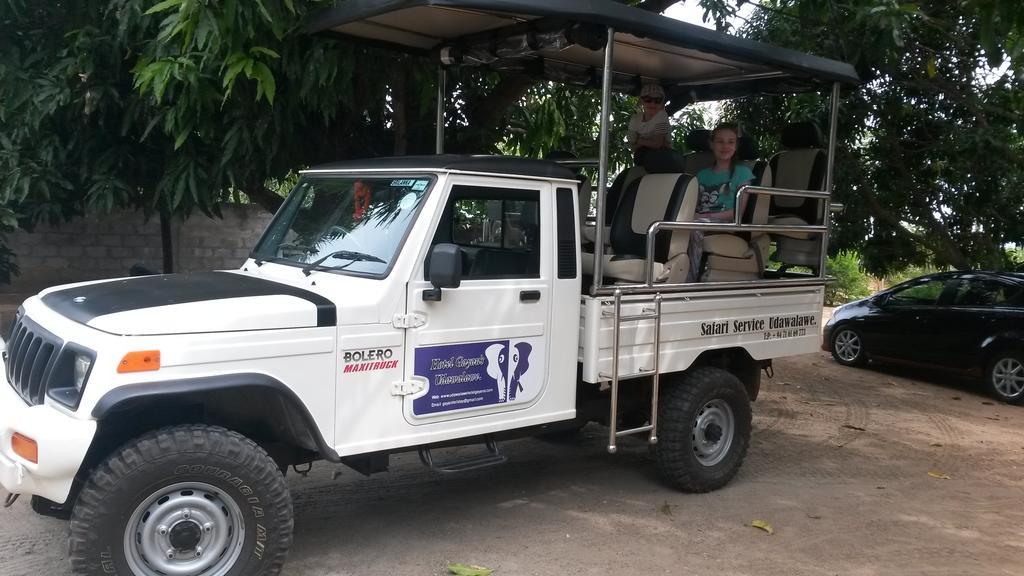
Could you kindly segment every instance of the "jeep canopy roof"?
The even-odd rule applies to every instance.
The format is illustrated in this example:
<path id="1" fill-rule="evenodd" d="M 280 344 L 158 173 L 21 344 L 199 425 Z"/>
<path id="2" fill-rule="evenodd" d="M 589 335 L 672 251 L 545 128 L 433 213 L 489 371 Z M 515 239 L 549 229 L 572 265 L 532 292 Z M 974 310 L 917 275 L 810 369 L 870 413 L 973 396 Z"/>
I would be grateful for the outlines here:
<path id="1" fill-rule="evenodd" d="M 478 155 L 449 155 L 387 157 L 342 161 L 312 167 L 301 172 L 305 174 L 352 172 L 357 173 L 371 173 L 377 171 L 402 171 L 406 172 L 425 171 L 452 171 L 494 174 L 508 174 L 527 177 L 573 181 L 577 180 L 577 176 L 569 169 L 550 161 L 502 156 Z"/>
<path id="2" fill-rule="evenodd" d="M 434 54 L 446 65 L 474 66 L 600 89 L 607 27 L 615 30 L 612 90 L 624 93 L 638 93 L 642 81 L 659 81 L 676 103 L 728 98 L 757 93 L 789 93 L 823 89 L 835 82 L 857 85 L 859 78 L 851 65 L 713 31 L 609 0 L 348 0 L 315 16 L 308 25 L 309 32 L 333 34 L 369 41 L 409 53 Z"/>

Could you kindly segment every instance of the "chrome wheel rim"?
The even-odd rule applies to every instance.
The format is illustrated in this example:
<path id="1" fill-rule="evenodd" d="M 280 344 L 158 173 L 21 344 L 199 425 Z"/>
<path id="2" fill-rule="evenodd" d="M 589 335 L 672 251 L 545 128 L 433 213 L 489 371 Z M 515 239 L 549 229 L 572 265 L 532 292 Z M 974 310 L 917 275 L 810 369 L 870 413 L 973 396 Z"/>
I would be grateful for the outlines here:
<path id="1" fill-rule="evenodd" d="M 859 357 L 862 347 L 859 336 L 851 330 L 843 330 L 836 336 L 834 346 L 837 356 L 842 360 L 846 362 L 853 362 Z"/>
<path id="2" fill-rule="evenodd" d="M 705 466 L 714 466 L 723 460 L 729 452 L 735 433 L 735 419 L 731 408 L 726 401 L 719 399 L 708 401 L 698 412 L 694 424 L 692 434 L 693 451 L 698 461 Z"/>
<path id="3" fill-rule="evenodd" d="M 1015 358 L 1010 357 L 1001 359 L 995 363 L 992 372 L 992 383 L 997 392 L 1003 397 L 1011 399 L 1020 396 L 1024 391 L 1024 366 L 1020 361 Z"/>
<path id="4" fill-rule="evenodd" d="M 125 556 L 133 574 L 140 576 L 222 576 L 233 567 L 241 552 L 244 536 L 242 513 L 238 505 L 216 488 L 204 483 L 191 482 L 177 484 L 161 489 L 143 501 L 135 510 L 126 527 L 124 537 Z"/>

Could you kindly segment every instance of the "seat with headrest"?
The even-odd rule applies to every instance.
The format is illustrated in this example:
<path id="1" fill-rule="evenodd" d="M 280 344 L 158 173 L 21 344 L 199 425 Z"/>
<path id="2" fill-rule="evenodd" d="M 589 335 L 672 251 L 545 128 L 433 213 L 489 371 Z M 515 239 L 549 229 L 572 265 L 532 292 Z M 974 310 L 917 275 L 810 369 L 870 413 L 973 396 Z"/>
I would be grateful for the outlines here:
<path id="1" fill-rule="evenodd" d="M 683 154 L 671 148 L 652 149 L 648 148 L 640 148 L 635 155 L 636 163 L 644 169 L 647 174 L 677 174 L 685 172 L 685 158 Z"/>
<path id="2" fill-rule="evenodd" d="M 613 181 L 607 193 L 605 205 L 605 227 L 610 226 L 621 199 L 626 189 L 635 181 L 643 177 L 648 172 L 641 166 L 635 165 L 619 173 Z"/>
<path id="3" fill-rule="evenodd" d="M 753 184 L 759 185 L 768 162 L 760 159 L 760 152 L 754 139 L 749 136 L 740 136 L 737 141 L 737 157 L 740 162 L 750 168 L 755 177 Z"/>
<path id="4" fill-rule="evenodd" d="M 787 125 L 782 134 L 782 143 L 784 150 L 774 155 L 769 162 L 762 180 L 763 185 L 778 188 L 800 190 L 819 191 L 824 190 L 827 156 L 822 147 L 822 136 L 817 127 L 811 122 L 800 122 Z M 822 225 L 823 211 L 822 200 L 796 197 L 775 196 L 772 201 L 768 223 L 783 225 Z M 799 265 L 817 268 L 820 262 L 821 237 L 802 233 L 773 234 L 777 246 L 774 258 L 785 266 Z"/>
<path id="5" fill-rule="evenodd" d="M 684 156 L 684 172 L 690 174 L 696 175 L 700 170 L 712 166 L 714 160 L 714 156 L 711 150 L 710 140 L 712 131 L 704 129 L 696 129 L 691 131 L 686 135 L 685 142 L 690 152 Z"/>
<path id="6" fill-rule="evenodd" d="M 631 184 L 624 194 L 609 234 L 610 246 L 604 257 L 603 274 L 606 279 L 639 282 L 644 281 L 644 263 L 646 251 L 647 231 L 651 224 L 658 221 L 675 221 L 692 220 L 698 194 L 696 179 L 686 174 L 649 174 Z M 686 253 L 688 248 L 689 232 L 665 230 L 659 233 L 655 244 L 654 265 L 654 277 L 661 281 L 683 282 L 689 263 Z M 583 258 L 584 273 L 593 274 L 593 253 L 584 253 Z"/>

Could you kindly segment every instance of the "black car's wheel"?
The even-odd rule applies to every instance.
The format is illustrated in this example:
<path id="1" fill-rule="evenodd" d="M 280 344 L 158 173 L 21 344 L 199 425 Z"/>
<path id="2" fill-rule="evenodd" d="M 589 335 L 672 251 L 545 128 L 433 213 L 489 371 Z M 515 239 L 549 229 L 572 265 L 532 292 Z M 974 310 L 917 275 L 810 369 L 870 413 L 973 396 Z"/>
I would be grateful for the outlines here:
<path id="1" fill-rule="evenodd" d="M 837 362 L 843 365 L 850 366 L 862 365 L 866 362 L 867 358 L 863 340 L 860 334 L 855 330 L 846 326 L 840 326 L 835 329 L 831 339 L 830 349 L 833 357 Z"/>
<path id="2" fill-rule="evenodd" d="M 702 367 L 689 372 L 675 385 L 666 390 L 659 404 L 658 427 L 658 442 L 655 448 L 657 467 L 662 477 L 671 485 L 686 492 L 707 492 L 724 486 L 736 474 L 744 459 L 751 435 L 751 412 L 750 401 L 744 386 L 736 376 L 724 370 L 710 367 Z"/>
<path id="3" fill-rule="evenodd" d="M 92 474 L 80 494 L 71 518 L 69 542 L 70 559 L 75 574 L 152 576 L 201 574 L 210 576 L 273 575 L 279 574 L 292 538 L 292 504 L 282 473 L 264 450 L 240 434 L 213 426 L 187 425 L 158 430 L 132 441 L 113 453 Z"/>
<path id="4" fill-rule="evenodd" d="M 991 358 L 986 371 L 986 385 L 993 395 L 1002 401 L 1012 404 L 1021 404 L 1024 400 L 1024 353 L 1013 351 L 1004 351 L 996 354 Z"/>

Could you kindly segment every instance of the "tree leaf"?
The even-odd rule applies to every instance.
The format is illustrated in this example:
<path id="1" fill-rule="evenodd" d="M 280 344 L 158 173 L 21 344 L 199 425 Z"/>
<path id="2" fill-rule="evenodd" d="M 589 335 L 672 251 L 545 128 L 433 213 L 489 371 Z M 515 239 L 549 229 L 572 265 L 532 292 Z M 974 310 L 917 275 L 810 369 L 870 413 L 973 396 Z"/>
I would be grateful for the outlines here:
<path id="1" fill-rule="evenodd" d="M 448 569 L 451 574 L 458 576 L 489 576 L 493 573 L 492 569 L 479 566 L 463 564 L 459 563 L 448 564 Z"/>
<path id="2" fill-rule="evenodd" d="M 230 93 L 237 77 L 251 60 L 244 53 L 237 53 L 229 57 L 226 62 L 231 62 L 224 75 L 222 86 Z"/>
<path id="3" fill-rule="evenodd" d="M 766 532 L 770 535 L 774 535 L 774 530 L 771 524 L 764 520 L 753 520 L 750 525 L 751 526 L 762 530 Z"/>
<path id="4" fill-rule="evenodd" d="M 249 52 L 254 55 L 259 54 L 263 54 L 275 59 L 280 58 L 279 54 L 275 51 L 271 49 L 265 47 L 259 46 L 255 46 L 250 48 Z"/>
<path id="5" fill-rule="evenodd" d="M 182 146 L 187 139 L 191 131 L 191 126 L 187 126 L 185 129 L 181 130 L 175 139 L 174 144 L 174 149 L 177 150 Z"/>
<path id="6" fill-rule="evenodd" d="M 258 83 L 258 90 L 257 101 L 259 98 L 259 93 L 261 92 L 266 95 L 269 104 L 273 105 L 276 89 L 276 84 L 273 73 L 266 65 L 261 62 L 254 62 L 252 76 Z"/>
<path id="7" fill-rule="evenodd" d="M 927 73 L 929 78 L 935 78 L 937 75 L 937 68 L 936 61 L 934 57 L 928 59 L 927 66 Z"/>
<path id="8" fill-rule="evenodd" d="M 165 0 L 153 6 L 144 12 L 144 15 L 149 15 L 164 11 L 180 5 L 182 4 L 184 0 Z"/>

